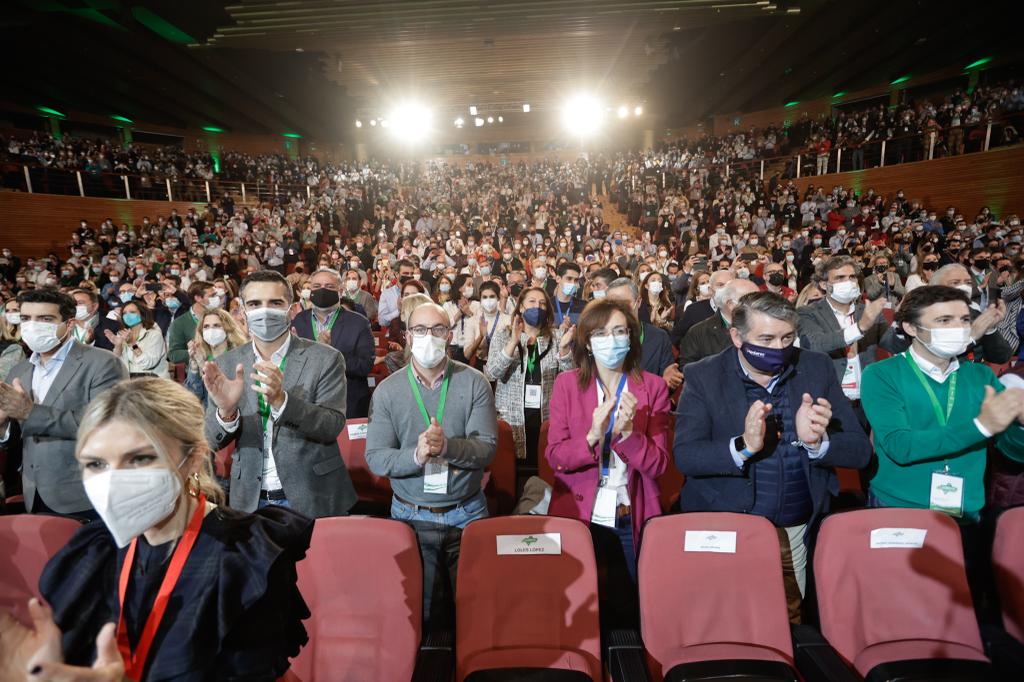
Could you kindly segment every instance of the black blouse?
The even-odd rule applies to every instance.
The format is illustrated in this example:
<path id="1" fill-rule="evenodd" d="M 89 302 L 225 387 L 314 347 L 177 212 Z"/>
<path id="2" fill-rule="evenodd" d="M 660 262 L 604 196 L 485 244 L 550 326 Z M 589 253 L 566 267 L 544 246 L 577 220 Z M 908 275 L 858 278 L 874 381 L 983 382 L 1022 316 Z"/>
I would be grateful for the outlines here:
<path id="1" fill-rule="evenodd" d="M 273 681 L 281 676 L 309 638 L 301 621 L 311 615 L 297 587 L 296 563 L 306 556 L 314 521 L 286 508 L 271 507 L 249 514 L 218 506 L 205 517 L 199 535 L 175 587 L 149 653 L 143 681 L 199 682 L 203 680 Z M 54 618 L 63 633 L 64 660 L 71 665 L 90 666 L 95 658 L 95 638 L 105 623 L 119 620 L 117 581 L 128 548 L 118 549 L 103 523 L 95 522 L 82 527 L 46 567 L 40 581 L 40 592 L 54 610 Z M 173 553 L 172 543 L 151 547 L 141 535 L 127 592 L 125 618 L 130 642 L 135 647 Z"/>

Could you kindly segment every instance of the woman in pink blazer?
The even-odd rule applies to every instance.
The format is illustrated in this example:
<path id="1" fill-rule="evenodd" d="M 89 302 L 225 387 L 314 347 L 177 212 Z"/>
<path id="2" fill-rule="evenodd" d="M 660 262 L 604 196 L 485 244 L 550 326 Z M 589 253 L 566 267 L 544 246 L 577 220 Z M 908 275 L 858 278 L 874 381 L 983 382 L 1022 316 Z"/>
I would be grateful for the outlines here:
<path id="1" fill-rule="evenodd" d="M 573 518 L 614 529 L 625 554 L 630 574 L 634 581 L 640 531 L 646 520 L 661 513 L 657 480 L 669 464 L 671 410 L 667 386 L 662 378 L 640 370 L 640 324 L 629 306 L 619 301 L 599 299 L 588 304 L 578 320 L 574 356 L 576 370 L 558 375 L 551 395 L 549 436 L 545 455 L 554 471 L 555 481 L 548 513 Z"/>

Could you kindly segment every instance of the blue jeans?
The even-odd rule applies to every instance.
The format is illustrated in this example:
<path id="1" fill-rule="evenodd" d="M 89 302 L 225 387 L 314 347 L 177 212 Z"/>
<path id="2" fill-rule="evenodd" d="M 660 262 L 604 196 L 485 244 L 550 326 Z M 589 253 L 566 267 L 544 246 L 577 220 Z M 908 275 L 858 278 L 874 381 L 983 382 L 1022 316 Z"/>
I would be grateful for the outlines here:
<path id="1" fill-rule="evenodd" d="M 277 506 L 282 507 L 291 508 L 290 502 L 286 499 L 278 500 L 272 500 L 260 499 L 258 502 L 258 510 L 270 506 Z"/>
<path id="2" fill-rule="evenodd" d="M 615 533 L 619 540 L 622 547 L 626 562 L 627 569 L 634 584 L 637 582 L 637 560 L 633 540 L 633 532 L 631 515 L 626 515 L 618 518 Z"/>
<path id="3" fill-rule="evenodd" d="M 424 627 L 446 628 L 454 625 L 454 611 L 453 604 L 462 530 L 471 521 L 488 516 L 485 496 L 481 491 L 454 509 L 442 514 L 435 514 L 423 509 L 417 509 L 393 497 L 391 509 L 391 518 L 408 523 L 416 533 L 423 567 L 423 615 Z"/>

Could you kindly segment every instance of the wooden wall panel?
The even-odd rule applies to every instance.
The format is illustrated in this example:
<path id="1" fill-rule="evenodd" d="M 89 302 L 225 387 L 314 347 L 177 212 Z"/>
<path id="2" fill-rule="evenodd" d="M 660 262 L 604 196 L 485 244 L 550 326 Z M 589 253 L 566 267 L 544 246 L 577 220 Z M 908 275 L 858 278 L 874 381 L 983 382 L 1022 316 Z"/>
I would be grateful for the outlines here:
<path id="1" fill-rule="evenodd" d="M 808 186 L 824 186 L 829 189 L 837 185 L 853 188 L 862 192 L 870 188 L 887 197 L 894 196 L 897 190 L 903 189 L 907 198 L 912 201 L 921 200 L 925 206 L 942 211 L 947 206 L 956 206 L 968 220 L 974 217 L 982 206 L 989 206 L 994 214 L 1001 217 L 1010 214 L 1024 215 L 1024 144 L 1018 146 L 921 162 L 903 164 L 854 172 L 807 177 L 794 181 L 802 196 Z"/>
<path id="2" fill-rule="evenodd" d="M 51 251 L 63 254 L 73 232 L 83 217 L 95 226 L 109 217 L 118 225 L 122 223 L 141 224 L 144 215 L 153 220 L 158 216 L 168 216 L 173 207 L 182 215 L 193 205 L 201 213 L 207 204 L 198 203 L 94 198 L 57 195 L 31 194 L 20 192 L 0 192 L 0 245 L 11 248 L 16 255 L 42 255 Z"/>

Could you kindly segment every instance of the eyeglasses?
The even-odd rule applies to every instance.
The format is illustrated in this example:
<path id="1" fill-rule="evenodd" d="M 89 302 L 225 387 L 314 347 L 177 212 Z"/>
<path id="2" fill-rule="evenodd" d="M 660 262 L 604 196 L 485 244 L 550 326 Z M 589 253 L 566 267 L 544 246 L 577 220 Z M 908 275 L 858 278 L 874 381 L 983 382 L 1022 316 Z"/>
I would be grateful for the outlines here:
<path id="1" fill-rule="evenodd" d="M 610 335 L 616 338 L 628 338 L 629 334 L 629 330 L 627 327 L 619 326 L 609 331 L 603 328 L 597 329 L 591 332 L 591 338 L 606 338 Z"/>
<path id="2" fill-rule="evenodd" d="M 447 336 L 450 331 L 449 327 L 443 324 L 440 324 L 429 327 L 422 325 L 414 326 L 408 329 L 414 337 L 421 338 L 425 337 L 428 333 L 437 338 L 443 338 Z"/>

